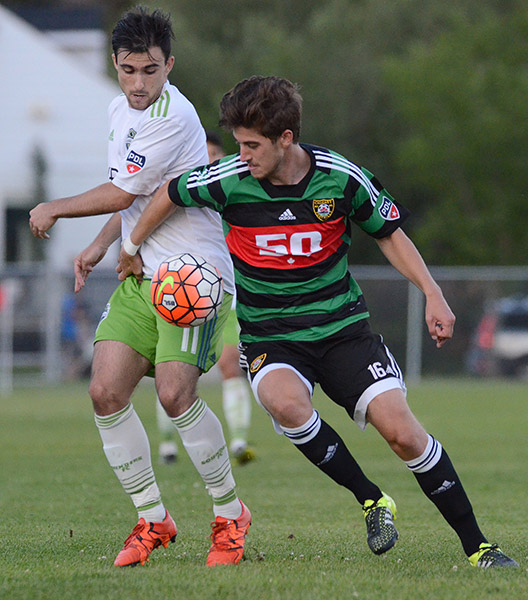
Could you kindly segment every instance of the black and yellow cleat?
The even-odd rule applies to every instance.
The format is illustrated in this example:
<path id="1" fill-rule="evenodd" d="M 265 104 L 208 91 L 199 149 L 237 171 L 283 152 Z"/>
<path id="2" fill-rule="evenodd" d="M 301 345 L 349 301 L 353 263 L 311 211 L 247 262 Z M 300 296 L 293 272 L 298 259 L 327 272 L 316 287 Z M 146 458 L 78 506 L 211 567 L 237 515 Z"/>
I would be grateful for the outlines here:
<path id="1" fill-rule="evenodd" d="M 367 540 L 369 547 L 373 553 L 380 555 L 392 548 L 395 544 L 398 538 L 398 533 L 394 525 L 393 521 L 396 517 L 396 506 L 394 500 L 384 492 L 383 495 L 376 503 L 372 500 L 366 500 L 363 506 L 364 516 L 366 521 L 367 531 Z"/>
<path id="2" fill-rule="evenodd" d="M 238 464 L 240 465 L 244 465 L 256 459 L 256 455 L 255 451 L 251 448 L 250 447 L 246 447 L 242 452 L 235 457 Z"/>
<path id="3" fill-rule="evenodd" d="M 519 564 L 514 560 L 509 557 L 499 548 L 497 544 L 481 543 L 478 551 L 467 558 L 472 566 L 484 569 L 493 568 L 518 568 Z"/>

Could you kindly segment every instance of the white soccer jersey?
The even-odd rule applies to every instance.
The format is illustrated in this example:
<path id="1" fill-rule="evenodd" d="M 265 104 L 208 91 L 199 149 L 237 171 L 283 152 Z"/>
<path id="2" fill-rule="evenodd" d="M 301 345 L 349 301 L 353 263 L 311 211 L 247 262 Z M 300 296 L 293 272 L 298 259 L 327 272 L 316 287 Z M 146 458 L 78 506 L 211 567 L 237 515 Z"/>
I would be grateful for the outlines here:
<path id="1" fill-rule="evenodd" d="M 166 82 L 159 99 L 144 111 L 130 108 L 124 93 L 114 99 L 109 108 L 110 130 L 108 149 L 109 179 L 119 188 L 129 193 L 137 195 L 131 206 L 121 212 L 123 240 L 130 234 L 143 211 L 159 187 L 164 183 L 188 170 L 208 163 L 205 133 L 194 107 L 176 87 Z M 200 255 L 217 267 L 223 277 L 225 291 L 234 294 L 234 280 L 231 262 L 223 234 L 220 215 L 210 210 L 194 208 L 185 209 L 179 208 L 142 245 L 140 251 L 143 260 L 145 277 L 149 278 L 162 260 L 179 253 L 186 252 Z"/>

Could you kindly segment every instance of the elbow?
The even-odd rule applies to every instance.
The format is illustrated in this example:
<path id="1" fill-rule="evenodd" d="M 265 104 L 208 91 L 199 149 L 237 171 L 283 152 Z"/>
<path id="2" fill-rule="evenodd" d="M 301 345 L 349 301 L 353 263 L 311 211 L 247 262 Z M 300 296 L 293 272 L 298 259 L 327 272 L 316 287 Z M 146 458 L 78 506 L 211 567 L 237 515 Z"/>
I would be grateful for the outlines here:
<path id="1" fill-rule="evenodd" d="M 121 195 L 115 199 L 114 206 L 114 212 L 122 211 L 130 207 L 134 200 L 136 196 L 129 194 Z"/>
<path id="2" fill-rule="evenodd" d="M 101 192 L 105 195 L 108 208 L 110 208 L 109 212 L 118 212 L 127 209 L 133 202 L 136 197 L 136 194 L 132 194 L 122 189 L 112 182 L 108 182 L 99 188 Z"/>

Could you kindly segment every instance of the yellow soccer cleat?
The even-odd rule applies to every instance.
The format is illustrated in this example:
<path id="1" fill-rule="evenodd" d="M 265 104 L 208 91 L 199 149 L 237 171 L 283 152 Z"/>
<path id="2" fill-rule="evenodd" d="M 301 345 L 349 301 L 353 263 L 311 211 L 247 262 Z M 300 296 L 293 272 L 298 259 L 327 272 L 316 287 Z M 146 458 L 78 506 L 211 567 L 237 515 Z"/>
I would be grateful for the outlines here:
<path id="1" fill-rule="evenodd" d="M 393 521 L 396 517 L 396 506 L 394 500 L 384 492 L 383 495 L 376 503 L 372 500 L 366 500 L 363 506 L 364 515 L 367 527 L 367 541 L 372 552 L 378 555 L 387 551 L 394 546 L 398 538 L 398 533 L 394 525 Z"/>
<path id="2" fill-rule="evenodd" d="M 468 557 L 468 559 L 472 566 L 484 569 L 493 568 L 509 567 L 518 568 L 519 564 L 514 560 L 509 557 L 499 548 L 497 544 L 481 543 L 478 551 Z"/>

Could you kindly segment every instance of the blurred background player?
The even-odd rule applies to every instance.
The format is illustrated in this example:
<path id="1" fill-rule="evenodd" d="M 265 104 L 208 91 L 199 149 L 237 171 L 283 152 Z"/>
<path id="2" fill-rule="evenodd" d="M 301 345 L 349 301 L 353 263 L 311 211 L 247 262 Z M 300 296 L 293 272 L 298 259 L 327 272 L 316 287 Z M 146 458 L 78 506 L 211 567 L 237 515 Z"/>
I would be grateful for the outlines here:
<path id="1" fill-rule="evenodd" d="M 224 347 L 218 363 L 222 379 L 222 395 L 223 409 L 228 428 L 230 453 L 240 465 L 255 459 L 254 450 L 248 446 L 248 435 L 251 418 L 251 400 L 248 383 L 239 364 L 238 340 L 239 326 L 236 318 L 235 303 L 228 317 L 224 330 Z M 159 454 L 160 462 L 170 464 L 176 461 L 178 449 L 174 427 L 158 399 L 156 406 L 157 421 L 161 439 L 159 446 Z M 226 155 L 220 135 L 213 131 L 206 131 L 208 157 L 211 163 Z"/>
<path id="2" fill-rule="evenodd" d="M 222 139 L 220 135 L 216 132 L 212 130 L 206 130 L 206 139 L 208 156 L 211 163 L 218 160 L 226 155 Z"/>
<path id="3" fill-rule="evenodd" d="M 61 308 L 61 347 L 63 358 L 63 378 L 68 381 L 89 377 L 93 353 L 93 339 L 94 331 L 86 305 L 72 292 L 68 292 L 63 298 Z"/>

